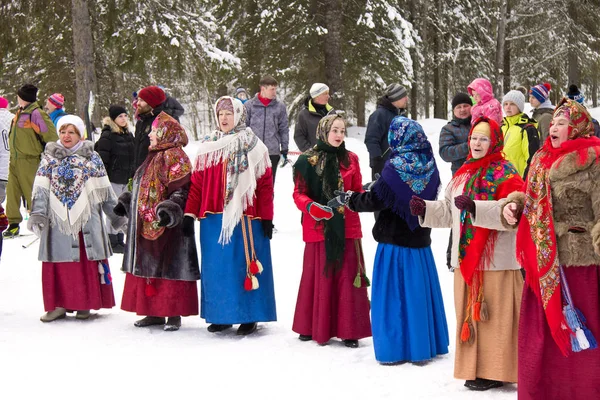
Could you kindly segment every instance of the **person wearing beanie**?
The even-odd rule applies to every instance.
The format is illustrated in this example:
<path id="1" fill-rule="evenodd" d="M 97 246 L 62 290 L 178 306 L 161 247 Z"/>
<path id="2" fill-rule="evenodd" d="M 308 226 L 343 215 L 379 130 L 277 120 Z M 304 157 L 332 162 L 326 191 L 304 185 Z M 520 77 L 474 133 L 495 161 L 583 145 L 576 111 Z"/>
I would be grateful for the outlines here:
<path id="1" fill-rule="evenodd" d="M 245 88 L 241 87 L 238 87 L 235 92 L 234 98 L 238 99 L 239 100 L 244 104 L 247 102 L 249 97 Z"/>
<path id="2" fill-rule="evenodd" d="M 58 120 L 63 116 L 67 115 L 64 109 L 64 98 L 62 94 L 58 93 L 54 93 L 47 99 L 45 104 L 44 109 L 49 115 L 54 125 L 57 126 Z"/>
<path id="3" fill-rule="evenodd" d="M 494 96 L 492 84 L 487 79 L 481 78 L 477 78 L 471 82 L 467 88 L 468 93 L 472 96 L 474 105 L 471 110 L 472 122 L 481 117 L 485 117 L 493 119 L 500 125 L 502 124 L 502 107 L 499 101 Z"/>
<path id="4" fill-rule="evenodd" d="M 47 113 L 41 108 L 36 100 L 38 89 L 34 85 L 26 84 L 17 90 L 17 99 L 19 107 L 10 128 L 9 138 L 10 158 L 8 180 L 6 191 L 6 212 L 10 225 L 3 235 L 11 238 L 19 235 L 20 229 L 19 225 L 23 218 L 20 211 L 22 199 L 24 199 L 26 209 L 31 211 L 31 202 L 32 190 L 41 155 L 47 143 L 58 140 L 57 130 Z"/>
<path id="5" fill-rule="evenodd" d="M 576 84 L 571 84 L 568 91 L 566 96 L 570 99 L 576 101 L 581 104 L 583 105 L 585 100 L 585 96 L 580 91 Z"/>
<path id="6" fill-rule="evenodd" d="M 171 105 L 169 103 L 169 99 L 163 89 L 157 86 L 149 86 L 143 88 L 137 92 L 137 100 L 136 113 L 137 121 L 135 126 L 134 145 L 134 165 L 136 170 L 145 160 L 148 154 L 148 148 L 150 145 L 149 135 L 153 121 L 160 112 L 164 111 L 179 122 L 179 116 L 183 114 L 183 108 L 177 101 L 178 107 L 175 107 L 173 100 L 170 101 Z"/>
<path id="7" fill-rule="evenodd" d="M 453 177 L 456 172 L 465 162 L 469 154 L 469 146 L 468 139 L 471 126 L 471 116 L 472 102 L 471 98 L 467 93 L 459 92 L 453 97 L 451 102 L 453 115 L 453 119 L 441 129 L 439 140 L 439 153 L 441 158 L 445 161 L 451 163 L 451 169 Z M 449 270 L 453 271 L 451 263 L 452 237 L 452 232 L 450 232 L 449 242 L 446 254 L 446 264 Z"/>
<path id="8" fill-rule="evenodd" d="M 93 149 L 94 143 L 85 139 L 85 125 L 82 119 L 74 115 L 66 115 L 58 121 L 59 140 L 48 144 L 43 152 L 34 185 L 31 215 L 27 223 L 28 229 L 38 236 L 40 241 L 38 258 L 42 263 L 42 288 L 45 313 L 39 320 L 46 323 L 65 318 L 68 310 L 76 311 L 75 319 L 86 320 L 90 317 L 92 309 L 113 308 L 115 301 L 109 266 L 107 259 L 111 254 L 108 244 L 103 214 L 109 223 L 118 228 L 127 224 L 127 218 L 117 216 L 113 210 L 117 203 L 117 198 L 113 191 L 99 156 Z"/>
<path id="9" fill-rule="evenodd" d="M 390 150 L 388 142 L 388 133 L 392 120 L 399 115 L 405 115 L 408 102 L 408 93 L 405 87 L 397 83 L 391 83 L 385 90 L 383 96 L 377 100 L 377 108 L 369 117 L 366 129 L 365 138 L 365 144 L 368 150 L 370 159 L 370 165 L 372 172 L 372 179 L 375 179 L 375 175 L 381 173 L 385 162 L 390 156 Z"/>
<path id="10" fill-rule="evenodd" d="M 129 181 L 133 176 L 135 172 L 134 151 L 134 137 L 132 133 L 129 129 L 129 123 L 127 111 L 122 105 L 110 105 L 108 112 L 109 116 L 103 118 L 103 126 L 102 133 L 95 145 L 95 149 L 101 157 L 107 171 L 108 177 L 114 192 L 118 196 L 127 191 L 127 186 Z M 114 253 L 123 253 L 125 248 L 124 231 L 113 229 L 112 226 L 107 226 L 109 240 Z"/>
<path id="11" fill-rule="evenodd" d="M 464 386 L 471 390 L 482 391 L 503 386 L 503 382 L 516 383 L 518 359 L 519 312 L 523 287 L 523 279 L 515 252 L 516 231 L 505 227 L 501 222 L 501 208 L 509 195 L 523 187 L 523 180 L 509 161 L 503 156 L 503 137 L 499 126 L 493 119 L 482 117 L 474 122 L 469 138 L 470 156 L 454 176 L 446 188 L 444 198 L 436 201 L 414 198 L 409 203 L 412 215 L 418 215 L 421 228 L 452 228 L 453 237 L 452 264 L 456 269 L 454 276 L 454 300 L 456 319 L 454 377 L 465 381 Z"/>
<path id="12" fill-rule="evenodd" d="M 321 118 L 325 117 L 334 108 L 328 102 L 330 97 L 329 92 L 329 87 L 323 83 L 316 83 L 311 86 L 308 97 L 304 101 L 304 107 L 299 113 L 297 122 L 295 126 L 294 140 L 301 152 L 304 152 L 316 145 L 317 141 L 317 137 L 316 132 L 318 124 Z"/>
<path id="13" fill-rule="evenodd" d="M 537 122 L 523 112 L 525 104 L 525 97 L 522 92 L 515 90 L 511 90 L 503 97 L 502 104 L 505 115 L 502 126 L 502 131 L 504 135 L 504 153 L 508 161 L 512 162 L 521 177 L 526 178 L 529 165 L 534 153 L 540 148 L 540 141 Z"/>
<path id="14" fill-rule="evenodd" d="M 246 124 L 268 148 L 271 161 L 273 176 L 273 183 L 275 181 L 278 164 L 281 158 L 287 159 L 289 143 L 289 130 L 287 110 L 285 104 L 276 97 L 278 83 L 273 76 L 266 75 L 259 81 L 260 92 L 255 96 L 244 104 L 247 112 L 247 117 Z"/>
<path id="15" fill-rule="evenodd" d="M 8 144 L 9 142 L 9 134 L 14 114 L 8 110 L 9 104 L 8 100 L 4 97 L 0 97 L 0 176 L 0 203 L 3 203 L 6 197 L 6 187 L 8 182 L 9 166 L 10 153 Z"/>
<path id="16" fill-rule="evenodd" d="M 548 136 L 550 125 L 554 108 L 549 98 L 551 87 L 550 83 L 544 83 L 533 86 L 529 91 L 529 101 L 533 109 L 532 119 L 538 123 L 538 129 L 540 140 L 540 144 L 542 146 Z"/>

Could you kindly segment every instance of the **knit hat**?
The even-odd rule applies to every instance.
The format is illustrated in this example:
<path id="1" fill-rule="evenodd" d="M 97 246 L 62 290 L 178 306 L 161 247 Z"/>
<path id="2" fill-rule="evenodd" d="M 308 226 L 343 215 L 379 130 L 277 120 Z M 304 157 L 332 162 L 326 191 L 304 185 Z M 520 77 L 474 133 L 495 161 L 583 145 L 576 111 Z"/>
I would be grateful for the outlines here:
<path id="1" fill-rule="evenodd" d="M 579 91 L 578 87 L 574 84 L 573 84 L 569 86 L 569 90 L 567 94 L 567 97 L 578 102 L 578 103 L 583 104 L 584 102 L 585 96 Z"/>
<path id="2" fill-rule="evenodd" d="M 548 83 L 543 83 L 532 87 L 528 93 L 541 103 L 543 103 L 548 99 L 550 90 L 551 90 L 551 85 Z"/>
<path id="3" fill-rule="evenodd" d="M 82 119 L 78 116 L 69 114 L 62 117 L 58 120 L 57 125 L 57 132 L 60 132 L 62 126 L 69 124 L 71 124 L 75 126 L 79 132 L 79 136 L 82 138 L 86 138 L 86 132 L 85 125 Z"/>
<path id="4" fill-rule="evenodd" d="M 473 105 L 471 97 L 466 93 L 462 92 L 458 92 L 452 99 L 451 104 L 453 110 L 457 106 L 461 104 L 467 104 L 471 106 Z"/>
<path id="5" fill-rule="evenodd" d="M 502 100 L 502 105 L 506 102 L 511 102 L 518 106 L 520 112 L 523 112 L 524 108 L 525 101 L 525 97 L 523 93 L 521 91 L 515 90 L 511 90 L 504 96 Z"/>
<path id="6" fill-rule="evenodd" d="M 0 97 L 0 109 L 4 109 L 8 108 L 9 104 L 8 100 L 6 98 L 2 97 Z"/>
<path id="7" fill-rule="evenodd" d="M 26 84 L 19 88 L 19 89 L 17 93 L 20 98 L 24 101 L 31 103 L 36 101 L 37 97 L 38 88 L 35 86 L 31 84 Z"/>
<path id="8" fill-rule="evenodd" d="M 489 138 L 491 138 L 491 128 L 489 122 L 483 121 L 478 123 L 477 124 L 473 129 L 471 134 L 475 134 L 476 133 L 484 135 Z"/>
<path id="9" fill-rule="evenodd" d="M 54 93 L 47 99 L 58 109 L 59 109 L 63 108 L 64 102 L 64 97 L 62 94 L 58 93 Z"/>
<path id="10" fill-rule="evenodd" d="M 127 114 L 127 110 L 123 107 L 119 105 L 111 105 L 109 108 L 109 114 L 110 118 L 114 121 L 119 115 L 123 114 Z"/>
<path id="11" fill-rule="evenodd" d="M 326 84 L 322 83 L 315 83 L 311 86 L 310 91 L 310 95 L 313 99 L 324 93 L 329 91 L 329 87 Z"/>
<path id="12" fill-rule="evenodd" d="M 242 87 L 238 87 L 235 92 L 235 95 L 239 95 L 237 94 L 244 92 L 242 93 L 247 93 L 246 89 Z"/>
<path id="13" fill-rule="evenodd" d="M 157 86 L 149 86 L 142 89 L 138 92 L 138 97 L 144 101 L 154 109 L 156 108 L 166 101 L 166 94 L 162 89 Z"/>
<path id="14" fill-rule="evenodd" d="M 386 88 L 385 92 L 385 96 L 392 102 L 394 102 L 403 98 L 407 96 L 407 92 L 406 88 L 397 83 L 392 83 Z"/>

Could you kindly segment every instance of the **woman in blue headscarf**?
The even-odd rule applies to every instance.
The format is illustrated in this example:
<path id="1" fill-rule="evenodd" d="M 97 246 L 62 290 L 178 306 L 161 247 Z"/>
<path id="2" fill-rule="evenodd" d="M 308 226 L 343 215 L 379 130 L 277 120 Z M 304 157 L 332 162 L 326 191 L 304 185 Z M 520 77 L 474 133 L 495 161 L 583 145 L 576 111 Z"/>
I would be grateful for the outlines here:
<path id="1" fill-rule="evenodd" d="M 375 259 L 373 275 L 371 311 L 372 328 L 375 356 L 380 363 L 388 364 L 406 361 L 413 362 L 428 360 L 440 354 L 448 353 L 449 337 L 442 296 L 435 264 L 431 250 L 430 229 L 420 227 L 417 217 L 411 215 L 409 203 L 413 194 L 432 201 L 436 198 L 440 184 L 439 174 L 430 144 L 420 124 L 403 116 L 397 116 L 391 123 L 388 138 L 392 152 L 391 158 L 386 162 L 379 179 L 373 185 L 366 185 L 369 190 L 363 193 L 344 192 L 327 204 L 332 207 L 345 205 L 353 211 L 364 212 L 380 211 L 373 230 L 374 239 L 379 243 Z"/>

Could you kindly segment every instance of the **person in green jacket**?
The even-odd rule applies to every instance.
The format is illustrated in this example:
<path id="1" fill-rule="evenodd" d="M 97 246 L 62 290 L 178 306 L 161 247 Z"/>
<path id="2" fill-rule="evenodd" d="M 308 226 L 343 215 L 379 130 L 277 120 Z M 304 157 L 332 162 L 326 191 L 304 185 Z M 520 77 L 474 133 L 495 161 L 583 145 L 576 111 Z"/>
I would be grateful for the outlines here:
<path id="1" fill-rule="evenodd" d="M 534 153 L 539 149 L 540 145 L 539 135 L 536 121 L 531 119 L 528 115 L 523 112 L 525 101 L 525 97 L 523 93 L 517 90 L 511 90 L 503 97 L 502 104 L 503 110 L 505 115 L 501 129 L 504 136 L 504 151 L 505 157 L 517 170 L 520 176 L 524 178 L 526 177 L 531 159 Z"/>
<path id="2" fill-rule="evenodd" d="M 20 212 L 21 199 L 24 199 L 28 211 L 31 207 L 32 189 L 34 180 L 39 164 L 41 155 L 47 142 L 52 142 L 58 140 L 55 126 L 48 115 L 37 103 L 37 96 L 38 88 L 30 84 L 25 84 L 17 91 L 19 108 L 12 122 L 9 137 L 10 159 L 7 192 L 6 212 L 10 226 L 2 235 L 9 238 L 19 235 L 19 225 L 23 218 Z"/>

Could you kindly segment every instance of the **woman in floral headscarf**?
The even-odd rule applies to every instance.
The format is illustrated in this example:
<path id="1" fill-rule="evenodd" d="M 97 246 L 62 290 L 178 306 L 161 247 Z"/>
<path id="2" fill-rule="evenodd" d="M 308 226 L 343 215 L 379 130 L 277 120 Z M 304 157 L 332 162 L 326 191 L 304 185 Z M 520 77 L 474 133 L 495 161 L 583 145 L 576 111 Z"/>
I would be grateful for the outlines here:
<path id="1" fill-rule="evenodd" d="M 115 212 L 129 215 L 128 239 L 123 260 L 123 267 L 126 277 L 121 309 L 147 316 L 135 322 L 136 328 L 162 324 L 165 331 L 177 331 L 181 325 L 181 316 L 198 315 L 198 302 L 196 280 L 200 278 L 197 253 L 194 238 L 184 235 L 182 228 L 183 212 L 188 194 L 191 174 L 191 163 L 182 148 L 188 143 L 187 135 L 181 124 L 163 111 L 153 121 L 148 156 L 133 177 L 133 191 L 121 194 Z"/>
<path id="2" fill-rule="evenodd" d="M 294 318 L 293 329 L 302 341 L 314 340 L 320 344 L 326 344 L 332 336 L 341 338 L 347 347 L 358 348 L 358 340 L 372 335 L 369 318 L 368 281 L 366 277 L 361 243 L 362 231 L 358 214 L 339 206 L 330 209 L 326 204 L 336 196 L 336 191 L 362 191 L 360 168 L 357 155 L 346 150 L 344 142 L 346 129 L 344 118 L 336 114 L 322 118 L 317 127 L 317 145 L 300 156 L 294 165 L 294 201 L 302 213 L 303 236 L 305 247 L 303 269 Z"/>
<path id="3" fill-rule="evenodd" d="M 454 294 L 457 322 L 455 367 L 454 378 L 466 380 L 465 386 L 473 390 L 482 391 L 502 386 L 504 382 L 517 382 L 517 353 L 516 344 L 519 306 L 523 281 L 515 256 L 515 231 L 502 226 L 499 215 L 503 204 L 499 201 L 523 186 L 523 182 L 513 165 L 503 157 L 503 137 L 498 124 L 492 118 L 480 117 L 475 121 L 469 136 L 469 147 L 470 155 L 464 165 L 459 169 L 446 189 L 445 199 L 437 201 L 424 201 L 418 197 L 410 201 L 413 212 L 421 217 L 421 225 L 429 227 L 452 227 L 453 237 L 451 264 L 456 270 L 454 277 Z"/>
<path id="4" fill-rule="evenodd" d="M 448 331 L 443 302 L 434 259 L 430 247 L 431 243 L 430 230 L 419 226 L 418 219 L 410 214 L 409 203 L 412 196 L 417 194 L 429 200 L 436 198 L 440 183 L 439 175 L 430 144 L 420 124 L 406 117 L 398 116 L 393 119 L 388 134 L 388 140 L 392 152 L 389 160 L 385 163 L 380 177 L 367 192 L 341 195 L 338 199 L 343 203 L 345 197 L 349 209 L 362 212 L 380 211 L 373 229 L 373 235 L 378 244 L 373 271 L 372 312 L 373 340 L 376 360 L 383 364 L 391 364 L 405 361 L 414 362 L 423 361 L 448 352 Z"/>
<path id="5" fill-rule="evenodd" d="M 600 355 L 597 349 L 597 341 L 600 336 L 600 139 L 595 137 L 592 119 L 585 108 L 575 101 L 564 98 L 555 109 L 548 137 L 543 146 L 534 156 L 531 163 L 524 192 L 514 192 L 509 197 L 503 213 L 504 222 L 508 225 L 518 225 L 517 238 L 517 258 L 526 271 L 526 287 L 523 293 L 519 331 L 519 365 L 518 388 L 520 400 L 588 399 L 599 398 Z"/>
<path id="6" fill-rule="evenodd" d="M 234 324 L 240 324 L 236 334 L 245 336 L 257 330 L 257 322 L 276 321 L 276 315 L 270 245 L 273 228 L 273 183 L 268 149 L 245 124 L 247 112 L 240 100 L 226 96 L 218 99 L 215 105 L 215 114 L 219 128 L 202 139 L 195 162 L 190 195 L 185 210 L 184 229 L 189 236 L 194 234 L 194 220 L 199 218 L 201 231 L 200 237 L 202 274 L 201 287 L 201 317 L 210 323 L 208 332 L 218 332 L 228 329 Z"/>

